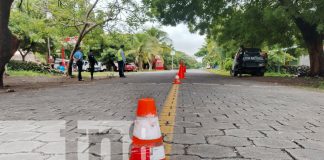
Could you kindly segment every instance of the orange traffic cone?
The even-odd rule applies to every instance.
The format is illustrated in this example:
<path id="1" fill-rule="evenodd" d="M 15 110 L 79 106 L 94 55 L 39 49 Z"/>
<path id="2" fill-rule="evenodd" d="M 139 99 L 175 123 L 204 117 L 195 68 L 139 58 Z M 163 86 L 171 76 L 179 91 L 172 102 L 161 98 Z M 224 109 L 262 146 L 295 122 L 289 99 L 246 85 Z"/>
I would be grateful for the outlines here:
<path id="1" fill-rule="evenodd" d="M 181 82 L 178 74 L 177 76 L 176 74 L 173 84 L 181 84 Z"/>
<path id="2" fill-rule="evenodd" d="M 185 78 L 184 69 L 183 71 L 183 67 L 184 66 L 180 65 L 179 72 L 178 74 L 180 79 L 184 79 Z"/>
<path id="3" fill-rule="evenodd" d="M 138 102 L 137 117 L 135 121 L 133 134 L 131 151 L 130 160 L 165 160 L 165 153 L 162 136 L 161 132 L 154 99 L 150 98 L 140 99 Z"/>

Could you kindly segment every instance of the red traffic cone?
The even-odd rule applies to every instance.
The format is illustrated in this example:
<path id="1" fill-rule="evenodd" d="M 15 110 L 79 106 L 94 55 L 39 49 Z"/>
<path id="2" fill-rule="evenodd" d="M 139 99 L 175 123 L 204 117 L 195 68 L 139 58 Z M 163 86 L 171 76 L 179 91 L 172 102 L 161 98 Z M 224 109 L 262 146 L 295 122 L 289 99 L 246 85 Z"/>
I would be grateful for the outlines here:
<path id="1" fill-rule="evenodd" d="M 165 160 L 165 153 L 162 136 L 161 132 L 158 118 L 154 99 L 147 98 L 145 99 L 140 99 L 138 103 L 137 116 L 135 121 L 132 142 L 130 160 Z"/>
<path id="2" fill-rule="evenodd" d="M 185 78 L 184 69 L 183 71 L 183 67 L 184 66 L 180 65 L 179 72 L 178 74 L 180 79 L 184 79 Z"/>
<path id="3" fill-rule="evenodd" d="M 178 74 L 177 76 L 176 74 L 173 84 L 181 84 L 181 82 Z"/>

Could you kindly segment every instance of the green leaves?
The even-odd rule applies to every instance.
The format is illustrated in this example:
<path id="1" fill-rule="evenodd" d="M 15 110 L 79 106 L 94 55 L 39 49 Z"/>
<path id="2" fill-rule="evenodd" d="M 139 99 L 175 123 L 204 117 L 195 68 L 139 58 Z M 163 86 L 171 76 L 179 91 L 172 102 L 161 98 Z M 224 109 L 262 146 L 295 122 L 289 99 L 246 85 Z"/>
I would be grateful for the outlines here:
<path id="1" fill-rule="evenodd" d="M 20 43 L 19 49 L 28 54 L 30 51 L 37 52 L 45 53 L 47 48 L 46 39 L 48 32 L 44 19 L 41 19 L 33 17 L 32 15 L 25 12 L 15 10 L 11 12 L 11 17 L 9 26 L 12 31 L 18 38 L 21 42 Z"/>
<path id="2" fill-rule="evenodd" d="M 181 22 L 187 23 L 191 31 L 199 31 L 201 34 L 208 33 L 208 36 L 214 39 L 221 44 L 234 40 L 239 44 L 244 44 L 250 47 L 262 47 L 264 44 L 271 45 L 279 44 L 283 47 L 288 47 L 293 45 L 297 40 L 302 41 L 300 34 L 295 25 L 293 19 L 295 17 L 300 17 L 317 26 L 319 32 L 323 32 L 324 12 L 323 14 L 324 6 L 322 0 L 304 1 L 294 1 L 290 0 L 279 2 L 281 1 L 267 1 L 263 0 L 259 1 L 243 1 L 233 0 L 229 1 L 215 0 L 189 0 L 185 1 L 173 0 L 144 0 L 145 4 L 151 7 L 151 12 L 158 20 L 164 24 L 175 25 Z"/>
<path id="3" fill-rule="evenodd" d="M 45 35 L 47 35 L 47 32 L 44 20 L 40 19 L 34 18 L 25 13 L 17 11 L 13 11 L 15 12 L 12 12 L 10 22 L 10 28 L 14 34 L 18 36 L 19 38 L 28 37 L 34 42 L 42 43 L 46 42 L 44 40 Z"/>

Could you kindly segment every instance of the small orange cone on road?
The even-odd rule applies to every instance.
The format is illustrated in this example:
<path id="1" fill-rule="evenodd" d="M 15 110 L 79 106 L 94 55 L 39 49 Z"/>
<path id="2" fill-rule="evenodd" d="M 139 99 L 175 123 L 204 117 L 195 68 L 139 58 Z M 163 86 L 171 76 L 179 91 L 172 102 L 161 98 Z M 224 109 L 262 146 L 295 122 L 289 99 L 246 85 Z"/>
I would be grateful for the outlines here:
<path id="1" fill-rule="evenodd" d="M 163 143 L 163 140 L 160 128 L 157 112 L 154 99 L 150 98 L 146 98 L 144 99 L 140 99 L 138 102 L 137 117 L 135 121 L 132 142 L 130 157 L 130 160 L 165 160 L 165 151 Z"/>
<path id="2" fill-rule="evenodd" d="M 176 74 L 173 84 L 181 84 L 181 82 L 178 74 L 177 76 Z"/>

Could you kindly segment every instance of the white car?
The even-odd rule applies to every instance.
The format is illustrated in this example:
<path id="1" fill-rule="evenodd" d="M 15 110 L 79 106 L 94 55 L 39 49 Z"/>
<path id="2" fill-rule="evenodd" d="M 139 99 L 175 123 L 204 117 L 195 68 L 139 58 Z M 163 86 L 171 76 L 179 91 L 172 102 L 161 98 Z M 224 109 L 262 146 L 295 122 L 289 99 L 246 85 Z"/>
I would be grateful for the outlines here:
<path id="1" fill-rule="evenodd" d="M 89 69 L 89 62 L 85 60 L 84 59 L 83 64 L 82 70 L 84 71 L 88 71 Z"/>
<path id="2" fill-rule="evenodd" d="M 106 66 L 101 63 L 103 62 L 98 62 L 98 64 L 95 64 L 94 69 L 95 72 L 102 72 L 107 70 Z M 83 68 L 84 71 L 89 71 L 90 69 L 89 62 L 88 61 L 84 61 Z"/>
<path id="3" fill-rule="evenodd" d="M 107 71 L 107 69 L 106 64 L 105 66 L 102 62 L 98 62 L 98 67 L 100 67 L 100 71 L 103 72 L 103 71 Z"/>

